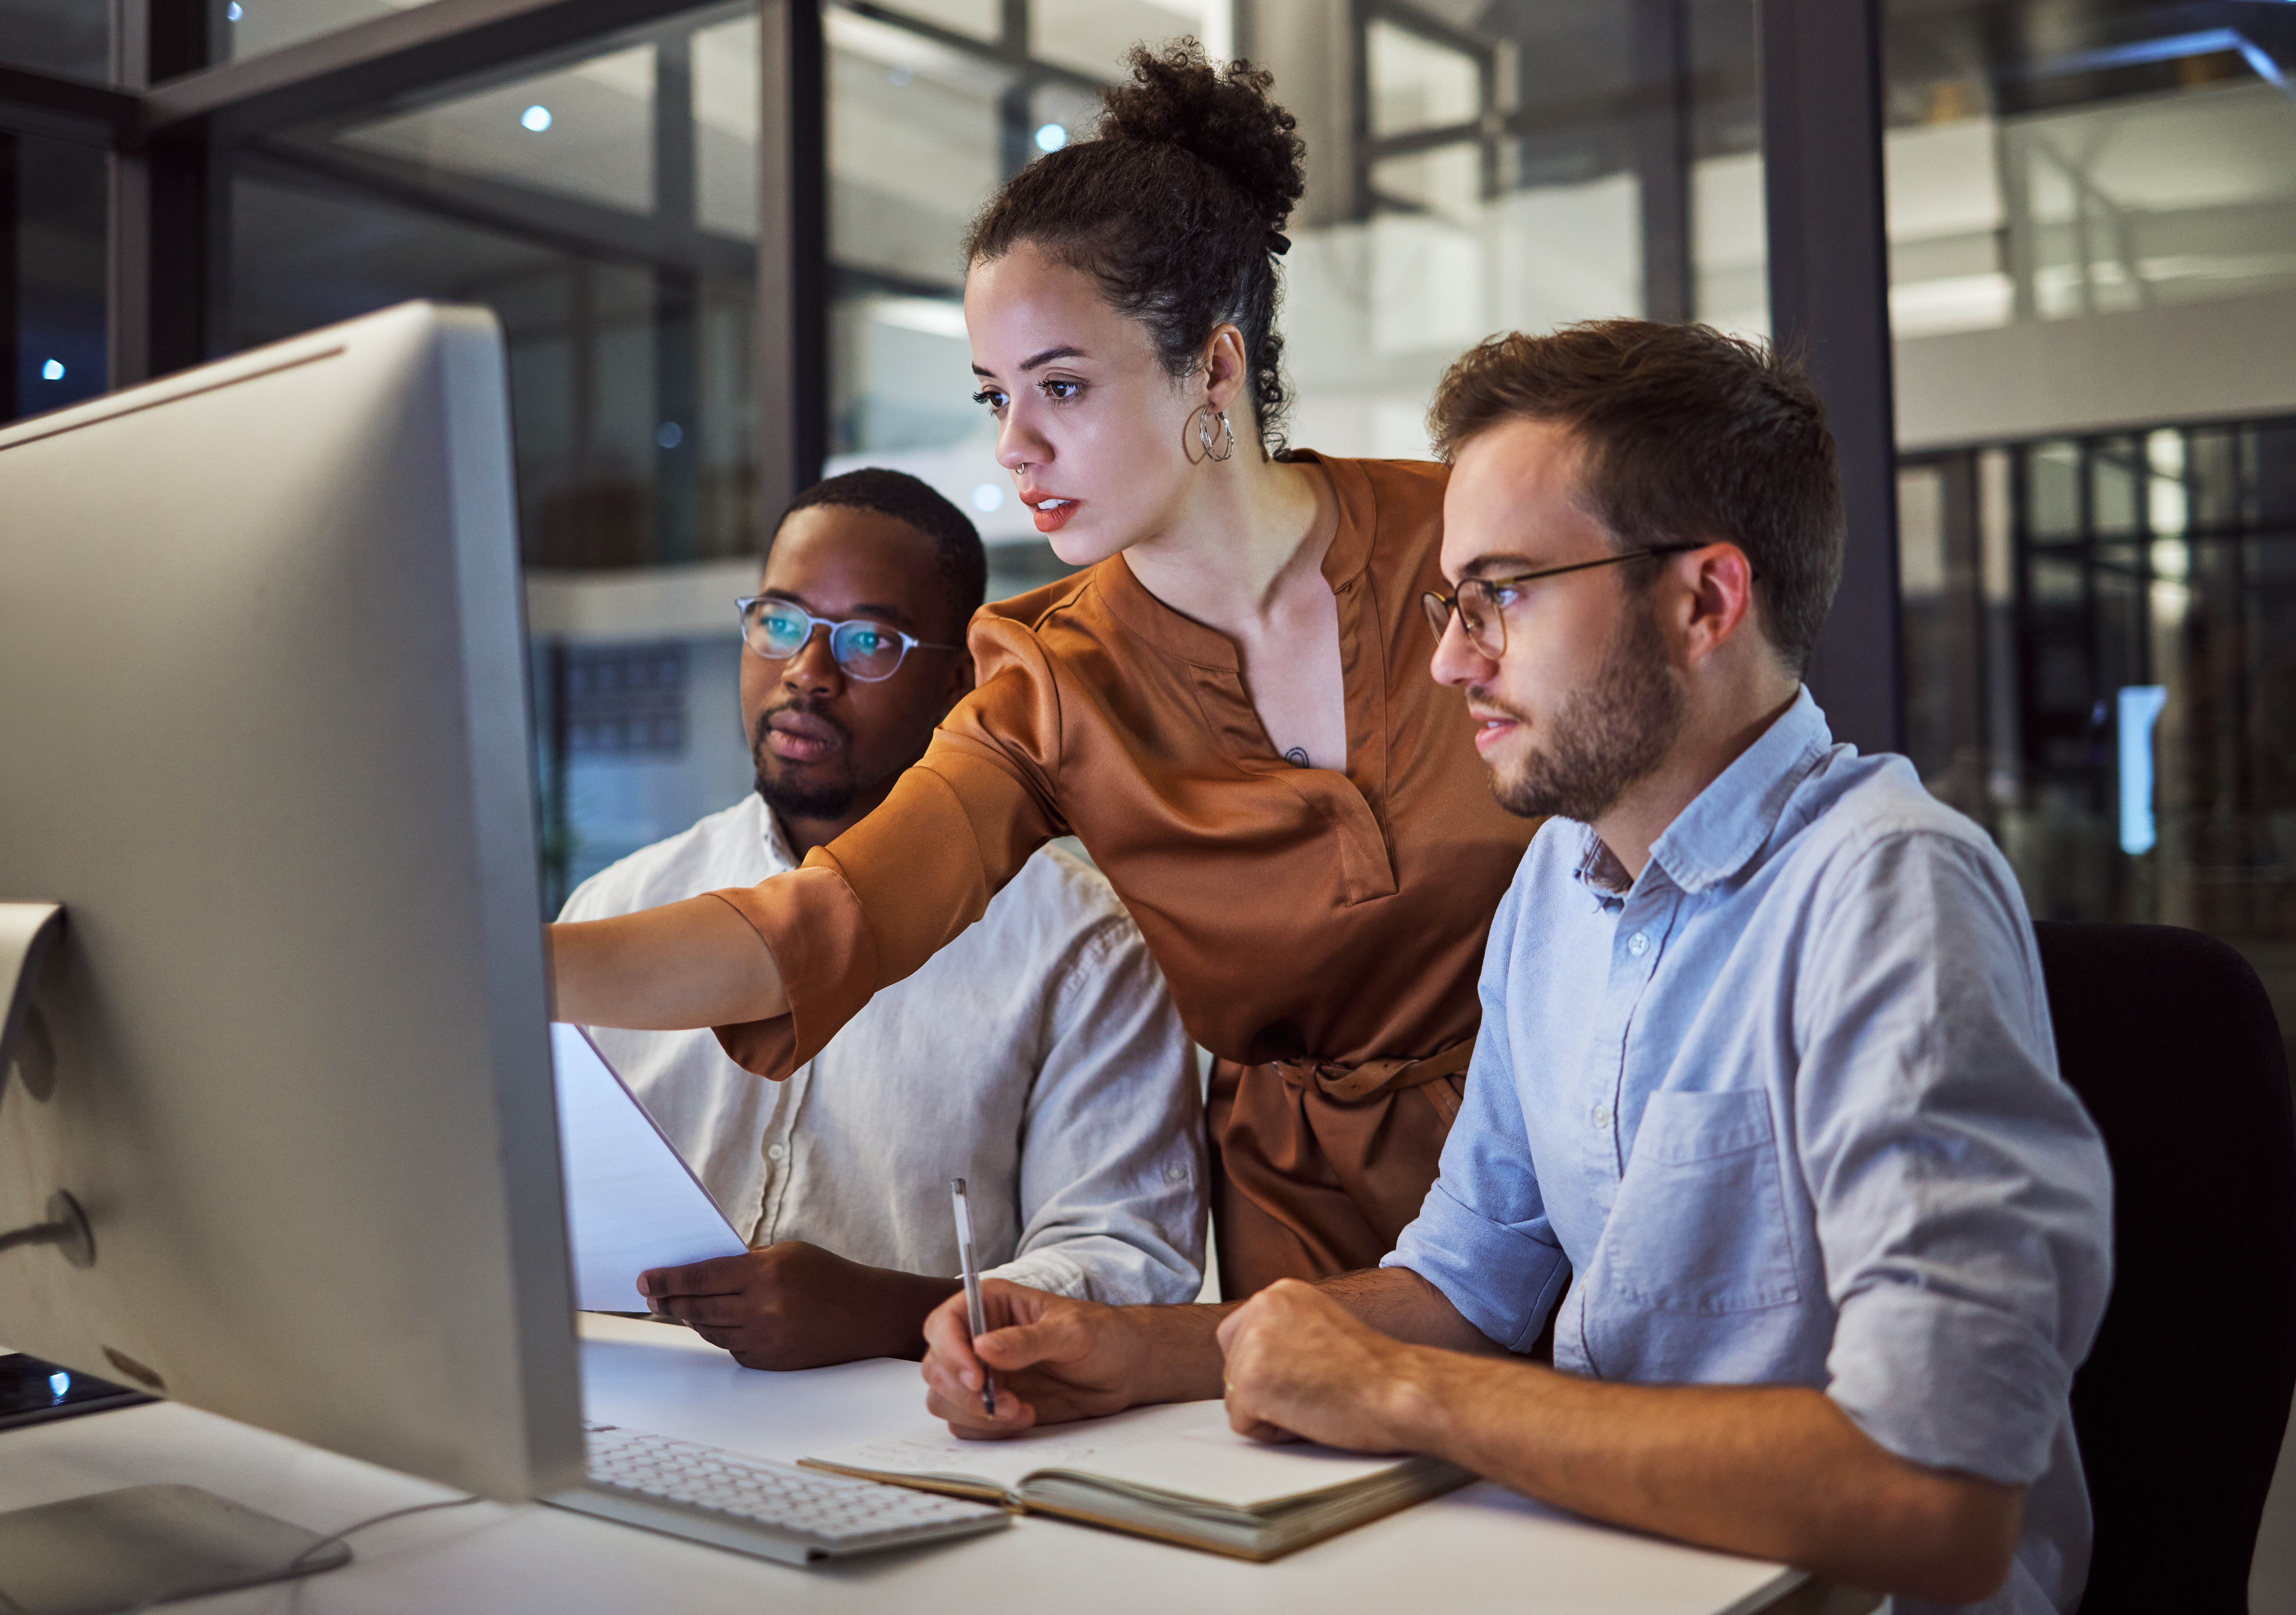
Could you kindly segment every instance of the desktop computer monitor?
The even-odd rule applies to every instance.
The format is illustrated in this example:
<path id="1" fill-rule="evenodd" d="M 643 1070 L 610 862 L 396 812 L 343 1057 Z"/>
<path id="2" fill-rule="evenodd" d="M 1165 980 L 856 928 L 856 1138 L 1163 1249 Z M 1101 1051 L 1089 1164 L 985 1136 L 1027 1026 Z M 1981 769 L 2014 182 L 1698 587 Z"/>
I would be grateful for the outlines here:
<path id="1" fill-rule="evenodd" d="M 0 430 L 0 903 L 61 903 L 62 927 L 17 1012 L 0 980 L 13 1057 L 0 1066 L 0 1345 L 493 1498 L 524 1499 L 576 1484 L 585 1459 L 552 1074 L 504 360 L 499 328 L 486 312 L 412 304 Z M 87 1240 L 7 1245 L 61 1202 L 84 1215 Z"/>

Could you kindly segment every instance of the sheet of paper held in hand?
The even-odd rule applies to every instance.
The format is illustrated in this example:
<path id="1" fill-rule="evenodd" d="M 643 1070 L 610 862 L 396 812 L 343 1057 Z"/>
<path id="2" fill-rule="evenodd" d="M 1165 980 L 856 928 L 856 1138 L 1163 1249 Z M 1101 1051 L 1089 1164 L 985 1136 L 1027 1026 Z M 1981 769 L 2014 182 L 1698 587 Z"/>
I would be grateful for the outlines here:
<path id="1" fill-rule="evenodd" d="M 551 1028 L 563 1175 L 578 1308 L 591 1310 L 641 1312 L 646 1304 L 635 1285 L 639 1272 L 742 1253 L 747 1249 L 699 1181 L 578 1027 L 555 1022 Z"/>
<path id="2" fill-rule="evenodd" d="M 1051 1427 L 996 1443 L 960 1440 L 938 1425 L 805 1458 L 814 1467 L 980 1496 L 1206 1550 L 1257 1560 L 1269 1559 L 1463 1484 L 1472 1477 L 1449 1463 L 1425 1456 L 1367 1456 L 1304 1443 L 1267 1445 L 1234 1433 L 1219 1400 L 1141 1407 L 1101 1419 Z"/>

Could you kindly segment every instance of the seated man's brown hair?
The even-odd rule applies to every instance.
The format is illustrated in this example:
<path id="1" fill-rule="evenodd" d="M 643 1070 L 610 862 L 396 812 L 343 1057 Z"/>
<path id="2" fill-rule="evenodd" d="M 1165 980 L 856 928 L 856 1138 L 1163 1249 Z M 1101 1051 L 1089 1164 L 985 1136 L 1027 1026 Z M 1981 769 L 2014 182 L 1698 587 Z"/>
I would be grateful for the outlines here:
<path id="1" fill-rule="evenodd" d="M 1460 357 L 1440 382 L 1429 414 L 1432 442 L 1447 462 L 1481 432 L 1517 417 L 1561 423 L 1584 445 L 1583 486 L 1588 504 L 1622 550 L 1682 543 L 1734 542 L 1754 570 L 1761 624 L 1785 666 L 1803 671 L 1841 577 L 1844 518 L 1824 408 L 1799 364 L 1771 348 L 1699 325 L 1616 319 L 1573 324 L 1540 337 L 1518 332 L 1492 337 Z"/>

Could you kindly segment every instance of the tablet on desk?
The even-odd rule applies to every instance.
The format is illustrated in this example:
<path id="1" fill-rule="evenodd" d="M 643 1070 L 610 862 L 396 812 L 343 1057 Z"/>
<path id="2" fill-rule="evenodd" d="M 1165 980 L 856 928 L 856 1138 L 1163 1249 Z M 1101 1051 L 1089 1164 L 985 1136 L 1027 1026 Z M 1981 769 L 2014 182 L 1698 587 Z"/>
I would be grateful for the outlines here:
<path id="1" fill-rule="evenodd" d="M 744 1253 L 748 1248 L 688 1166 L 579 1026 L 554 1022 L 551 1029 L 569 1235 L 575 1278 L 575 1304 L 580 1309 L 627 1313 L 645 1311 L 635 1281 L 642 1271 Z"/>

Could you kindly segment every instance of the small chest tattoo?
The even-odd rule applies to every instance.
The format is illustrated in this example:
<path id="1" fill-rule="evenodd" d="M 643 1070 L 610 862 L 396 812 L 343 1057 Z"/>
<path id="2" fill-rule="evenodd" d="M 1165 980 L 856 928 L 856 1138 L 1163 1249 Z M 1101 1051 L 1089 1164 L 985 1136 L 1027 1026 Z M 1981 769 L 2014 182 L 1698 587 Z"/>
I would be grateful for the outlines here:
<path id="1" fill-rule="evenodd" d="M 1309 756 L 1304 748 L 1293 747 L 1284 751 L 1283 756 L 1286 761 L 1297 767 L 1308 767 L 1310 762 Z"/>

